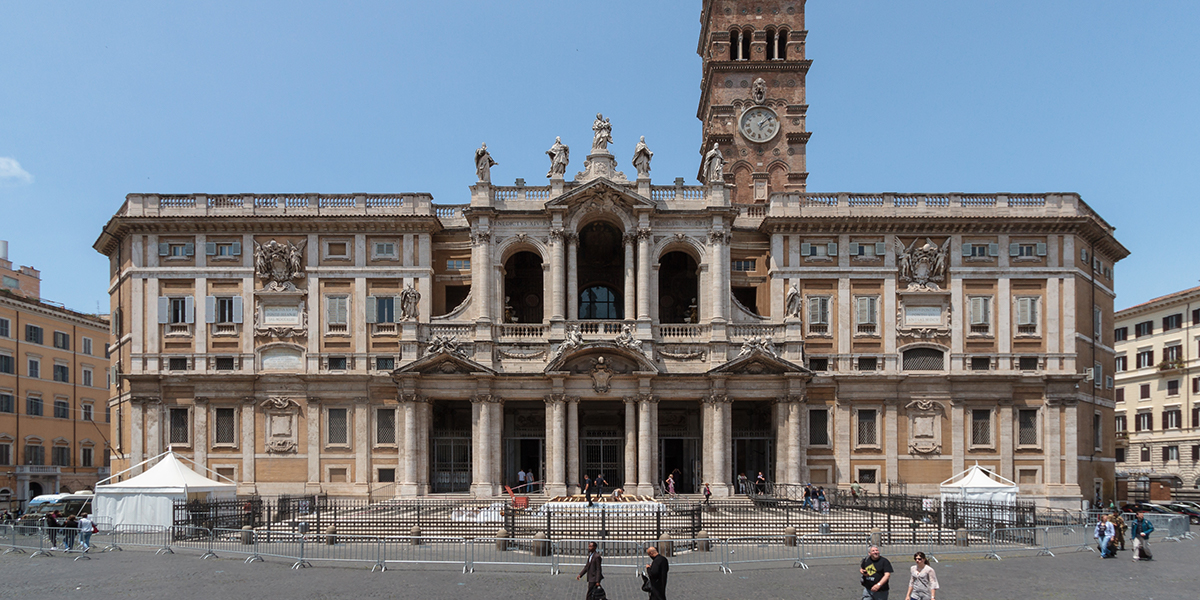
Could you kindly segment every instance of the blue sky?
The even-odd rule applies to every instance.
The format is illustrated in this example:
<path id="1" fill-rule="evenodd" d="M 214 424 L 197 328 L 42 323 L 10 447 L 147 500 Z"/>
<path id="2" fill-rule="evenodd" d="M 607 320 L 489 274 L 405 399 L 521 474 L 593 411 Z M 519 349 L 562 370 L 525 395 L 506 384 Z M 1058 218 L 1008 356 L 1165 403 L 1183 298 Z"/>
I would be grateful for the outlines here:
<path id="1" fill-rule="evenodd" d="M 640 135 L 655 152 L 652 176 L 659 182 L 694 178 L 698 167 L 699 0 L 656 2 L 473 1 L 443 2 L 57 2 L 0 0 L 0 239 L 10 240 L 10 260 L 42 269 L 44 297 L 87 312 L 107 304 L 106 261 L 90 247 L 127 193 L 432 192 L 437 203 L 466 203 L 473 178 L 472 152 L 486 141 L 495 159 L 494 182 L 544 182 L 548 149 L 556 135 L 578 150 L 589 147 L 591 118 L 600 110 L 613 121 L 614 151 L 625 165 Z M 1200 147 L 1200 1 L 915 1 L 812 0 L 807 4 L 809 129 L 814 132 L 808 148 L 810 191 L 991 192 L 1076 191 L 1111 224 L 1133 255 L 1117 265 L 1118 308 L 1198 284 L 1195 238 Z M 582 151 L 576 151 L 569 173 L 582 166 Z"/>

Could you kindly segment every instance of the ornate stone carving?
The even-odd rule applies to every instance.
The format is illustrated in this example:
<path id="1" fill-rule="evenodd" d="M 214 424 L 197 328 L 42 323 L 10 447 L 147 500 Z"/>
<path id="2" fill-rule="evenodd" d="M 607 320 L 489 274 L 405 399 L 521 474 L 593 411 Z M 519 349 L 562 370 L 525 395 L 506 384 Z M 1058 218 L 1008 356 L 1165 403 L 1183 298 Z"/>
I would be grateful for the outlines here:
<path id="1" fill-rule="evenodd" d="M 650 240 L 652 236 L 652 229 L 648 227 L 644 227 L 637 229 L 636 233 L 638 240 Z"/>
<path id="2" fill-rule="evenodd" d="M 635 338 L 634 334 L 636 330 L 635 325 L 627 323 L 622 326 L 621 333 L 616 337 L 614 341 L 617 346 L 637 352 L 644 355 L 642 343 Z"/>
<path id="3" fill-rule="evenodd" d="M 712 245 L 719 245 L 727 243 L 731 240 L 731 235 L 728 231 L 714 229 L 709 231 L 708 235 L 709 243 Z"/>
<path id="4" fill-rule="evenodd" d="M 925 398 L 918 398 L 904 406 L 910 419 L 909 434 L 909 454 L 934 455 L 941 454 L 942 447 L 941 440 L 941 420 L 945 415 L 945 407 L 939 402 Z"/>
<path id="5" fill-rule="evenodd" d="M 907 291 L 941 291 L 938 284 L 945 281 L 949 262 L 948 257 L 950 242 L 949 237 L 940 248 L 928 237 L 926 243 L 917 249 L 918 240 L 914 240 L 906 249 L 898 238 L 895 243 L 900 281 L 908 283 Z"/>
<path id="6" fill-rule="evenodd" d="M 286 410 L 299 408 L 299 403 L 295 400 L 291 398 L 279 396 L 272 396 L 261 402 L 260 405 L 264 410 Z"/>
<path id="7" fill-rule="evenodd" d="M 419 316 L 419 308 L 420 294 L 417 290 L 414 285 L 410 284 L 402 290 L 400 297 L 401 309 L 401 321 L 408 321 L 417 320 Z"/>
<path id="8" fill-rule="evenodd" d="M 702 403 L 713 405 L 728 404 L 732 403 L 733 399 L 726 394 L 720 393 L 713 393 L 701 399 Z"/>
<path id="9" fill-rule="evenodd" d="M 934 340 L 938 338 L 950 338 L 951 329 L 949 324 L 953 309 L 952 305 L 947 303 L 940 307 L 944 314 L 940 324 L 936 325 L 920 326 L 909 325 L 906 321 L 905 314 L 906 308 L 905 303 L 902 298 L 897 304 L 897 336 L 903 338 L 909 338 L 917 340 Z"/>
<path id="10" fill-rule="evenodd" d="M 476 404 L 480 404 L 489 402 L 493 402 L 492 401 L 493 394 L 477 394 L 470 397 L 470 402 Z"/>
<path id="11" fill-rule="evenodd" d="M 757 78 L 753 83 L 752 88 L 752 97 L 756 105 L 763 105 L 766 99 L 766 84 L 765 80 L 761 78 Z"/>
<path id="12" fill-rule="evenodd" d="M 428 403 L 430 399 L 422 395 L 414 393 L 403 393 L 398 395 L 398 401 L 402 403 Z"/>
<path id="13" fill-rule="evenodd" d="M 308 314 L 307 307 L 302 303 L 297 307 L 298 323 L 290 325 L 268 325 L 263 322 L 263 313 L 265 309 L 260 299 L 259 309 L 255 311 L 253 320 L 254 332 L 257 337 L 284 338 L 307 337 Z"/>
<path id="14" fill-rule="evenodd" d="M 491 235 L 489 231 L 478 231 L 471 234 L 472 245 L 485 245 L 489 243 L 491 238 Z"/>
<path id="15" fill-rule="evenodd" d="M 303 240 L 297 245 L 289 241 L 286 245 L 278 243 L 275 239 L 265 244 L 255 243 L 254 253 L 256 273 L 259 278 L 264 280 L 263 291 L 289 292 L 297 290 L 292 280 L 303 279 L 304 275 L 302 265 L 302 251 L 306 244 Z"/>
<path id="16" fill-rule="evenodd" d="M 568 396 L 564 394 L 549 394 L 544 396 L 544 401 L 546 405 L 551 406 L 560 403 L 566 403 Z"/>
<path id="17" fill-rule="evenodd" d="M 564 239 L 565 233 L 562 228 L 558 228 L 554 229 L 551 229 L 549 233 L 549 239 L 552 244 L 557 243 L 561 243 Z"/>
<path id="18" fill-rule="evenodd" d="M 574 350 L 582 346 L 584 342 L 580 331 L 578 325 L 572 325 L 568 327 L 566 334 L 566 339 L 558 346 L 552 359 L 552 361 L 562 357 L 566 352 Z"/>
<path id="19" fill-rule="evenodd" d="M 615 373 L 606 362 L 604 356 L 600 356 L 595 362 L 590 373 L 593 384 L 593 388 L 597 393 L 602 394 L 607 393 L 610 388 L 610 382 Z"/>
<path id="20" fill-rule="evenodd" d="M 543 350 L 531 353 L 522 353 L 512 352 L 501 348 L 497 348 L 496 352 L 500 357 L 515 360 L 536 360 L 544 358 L 547 354 L 547 350 Z"/>
<path id="21" fill-rule="evenodd" d="M 426 353 L 430 355 L 441 353 L 445 353 L 464 358 L 466 357 L 465 349 L 461 348 L 456 336 L 434 335 L 427 344 Z"/>
<path id="22" fill-rule="evenodd" d="M 271 454 L 285 454 L 295 452 L 298 444 L 292 439 L 274 439 L 266 442 L 265 447 L 266 451 Z"/>
<path id="23" fill-rule="evenodd" d="M 298 416 L 301 409 L 299 402 L 292 398 L 280 396 L 271 396 L 258 403 L 265 415 L 264 426 L 266 439 L 263 445 L 269 454 L 283 454 L 295 452 L 298 447 Z M 258 402 L 256 397 L 247 397 L 247 402 Z"/>
<path id="24" fill-rule="evenodd" d="M 632 162 L 637 172 L 639 178 L 648 178 L 651 170 L 650 164 L 654 153 L 650 151 L 645 143 L 645 139 L 642 135 L 639 142 L 635 147 L 635 151 Z"/>
<path id="25" fill-rule="evenodd" d="M 704 161 L 704 176 L 706 183 L 724 183 L 723 172 L 725 163 L 725 159 L 719 148 L 719 143 L 714 143 L 711 149 L 705 154 Z"/>
<path id="26" fill-rule="evenodd" d="M 808 400 L 805 394 L 788 394 L 777 398 L 776 402 L 780 404 L 800 403 L 804 403 Z"/>
<path id="27" fill-rule="evenodd" d="M 628 246 L 636 244 L 638 237 L 636 232 L 628 232 L 623 234 L 622 239 L 623 245 Z"/>
<path id="28" fill-rule="evenodd" d="M 607 148 L 608 144 L 613 142 L 612 129 L 609 119 L 604 118 L 601 113 L 598 113 L 592 127 L 594 134 L 592 148 L 592 153 L 607 152 Z"/>
<path id="29" fill-rule="evenodd" d="M 561 137 L 556 137 L 555 142 L 550 149 L 545 152 L 550 157 L 551 163 L 550 169 L 547 174 L 547 178 L 562 178 L 569 163 L 569 147 L 561 142 Z"/>
<path id="30" fill-rule="evenodd" d="M 703 360 L 708 353 L 704 351 L 684 352 L 672 352 L 658 347 L 657 352 L 662 358 L 681 361 Z"/>
<path id="31" fill-rule="evenodd" d="M 490 168 L 498 164 L 497 162 L 493 160 L 487 148 L 486 143 L 483 143 L 480 148 L 475 151 L 475 163 L 477 174 L 477 178 L 479 182 L 490 182 Z"/>
<path id="32" fill-rule="evenodd" d="M 785 317 L 802 319 L 802 295 L 797 285 L 793 284 L 788 291 L 785 302 Z"/>
<path id="33" fill-rule="evenodd" d="M 744 356 L 756 349 L 760 350 L 772 357 L 778 358 L 778 353 L 770 335 L 765 336 L 752 336 L 744 341 L 738 356 Z"/>

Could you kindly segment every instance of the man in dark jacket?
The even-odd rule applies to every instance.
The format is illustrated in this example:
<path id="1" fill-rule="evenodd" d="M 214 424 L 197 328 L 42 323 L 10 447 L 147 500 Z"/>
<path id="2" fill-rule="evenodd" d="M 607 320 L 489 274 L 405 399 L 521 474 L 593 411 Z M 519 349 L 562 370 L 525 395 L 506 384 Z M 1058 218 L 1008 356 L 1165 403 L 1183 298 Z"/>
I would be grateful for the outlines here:
<path id="1" fill-rule="evenodd" d="M 1138 512 L 1134 521 L 1131 527 L 1131 537 L 1133 541 L 1133 560 L 1152 560 L 1152 554 L 1150 551 L 1148 541 L 1149 534 L 1154 531 L 1154 527 L 1151 522 L 1144 518 L 1144 513 Z"/>
<path id="2" fill-rule="evenodd" d="M 656 547 L 651 546 L 647 548 L 646 553 L 652 559 L 651 563 L 646 565 L 650 588 L 649 595 L 649 600 L 666 600 L 665 592 L 667 583 L 669 568 L 669 564 L 666 558 L 659 553 Z"/>
<path id="3" fill-rule="evenodd" d="M 593 600 L 595 591 L 600 585 L 601 580 L 603 579 L 602 566 L 602 557 L 595 542 L 589 542 L 588 547 L 588 556 L 584 566 L 577 576 L 577 581 L 586 575 L 587 591 L 585 596 L 585 600 Z"/>
<path id="4" fill-rule="evenodd" d="M 53 511 L 45 516 L 45 527 L 47 535 L 51 543 L 51 550 L 56 550 L 58 545 L 58 534 L 60 526 L 60 522 L 58 521 L 59 511 Z"/>
<path id="5" fill-rule="evenodd" d="M 589 475 L 585 474 L 583 482 L 581 487 L 586 499 L 588 508 L 589 507 L 593 506 L 592 495 L 593 491 L 592 487 L 592 483 Z"/>

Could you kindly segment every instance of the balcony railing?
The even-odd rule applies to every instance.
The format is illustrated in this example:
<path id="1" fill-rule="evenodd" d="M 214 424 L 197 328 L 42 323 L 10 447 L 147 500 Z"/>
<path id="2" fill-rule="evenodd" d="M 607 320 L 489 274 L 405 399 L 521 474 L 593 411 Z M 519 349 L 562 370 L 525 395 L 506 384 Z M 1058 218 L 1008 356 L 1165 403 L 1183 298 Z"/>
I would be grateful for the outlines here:
<path id="1" fill-rule="evenodd" d="M 24 475 L 56 475 L 61 474 L 61 467 L 57 466 L 29 465 L 19 465 L 15 467 L 17 476 Z"/>
<path id="2" fill-rule="evenodd" d="M 544 324 L 501 324 L 493 326 L 493 335 L 499 339 L 513 341 L 540 341 L 546 338 L 549 330 L 549 326 Z"/>
<path id="3" fill-rule="evenodd" d="M 682 340 L 691 341 L 704 341 L 709 337 L 711 330 L 711 326 L 707 324 L 663 324 L 658 326 L 656 336 L 662 340 L 678 341 Z"/>

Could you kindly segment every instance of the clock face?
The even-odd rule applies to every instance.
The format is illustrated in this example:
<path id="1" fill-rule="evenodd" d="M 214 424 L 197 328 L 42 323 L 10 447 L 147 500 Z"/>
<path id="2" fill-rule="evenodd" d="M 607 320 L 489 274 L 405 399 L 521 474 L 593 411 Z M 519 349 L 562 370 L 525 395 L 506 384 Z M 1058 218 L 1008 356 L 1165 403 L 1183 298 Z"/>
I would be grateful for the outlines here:
<path id="1" fill-rule="evenodd" d="M 739 130 L 744 137 L 753 142 L 762 143 L 770 140 L 776 136 L 780 129 L 779 119 L 771 109 L 762 106 L 752 108 L 744 112 L 739 123 Z"/>

